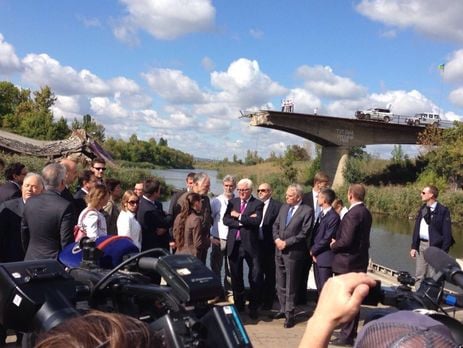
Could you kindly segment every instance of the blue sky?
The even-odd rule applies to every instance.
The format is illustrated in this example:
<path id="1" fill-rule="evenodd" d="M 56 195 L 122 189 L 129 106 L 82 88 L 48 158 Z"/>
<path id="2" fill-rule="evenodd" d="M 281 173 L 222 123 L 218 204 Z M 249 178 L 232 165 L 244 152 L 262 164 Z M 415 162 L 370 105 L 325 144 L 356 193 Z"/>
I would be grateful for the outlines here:
<path id="1" fill-rule="evenodd" d="M 279 109 L 281 98 L 294 98 L 296 111 L 311 113 L 316 107 L 322 115 L 353 117 L 355 110 L 370 107 L 384 107 L 390 102 L 394 113 L 408 115 L 418 112 L 439 111 L 444 119 L 460 120 L 463 113 L 463 6 L 462 0 L 362 0 L 350 1 L 328 0 L 247 1 L 173 0 L 66 1 L 0 0 L 0 79 L 10 81 L 21 87 L 35 90 L 48 84 L 59 98 L 53 110 L 56 117 L 62 116 L 70 120 L 88 113 L 105 126 L 108 136 L 127 138 L 134 133 L 141 139 L 165 137 L 171 146 L 201 157 L 220 159 L 236 154 L 243 158 L 247 149 L 256 150 L 265 158 L 272 151 L 280 154 L 289 144 L 305 144 L 304 139 L 282 132 L 248 126 L 247 121 L 239 119 L 240 110 Z M 376 146 L 368 148 L 373 154 L 389 155 L 393 146 Z M 436 67 L 443 63 L 447 64 L 443 72 Z M 407 150 L 414 154 L 416 149 L 407 146 Z"/>

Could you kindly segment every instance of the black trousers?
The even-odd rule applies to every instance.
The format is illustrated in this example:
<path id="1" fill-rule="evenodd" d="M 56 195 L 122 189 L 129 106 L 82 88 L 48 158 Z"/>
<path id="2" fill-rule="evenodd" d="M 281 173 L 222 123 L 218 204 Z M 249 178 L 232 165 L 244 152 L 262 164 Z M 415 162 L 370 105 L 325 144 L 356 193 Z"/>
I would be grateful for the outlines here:
<path id="1" fill-rule="evenodd" d="M 275 246 L 272 242 L 272 245 L 264 245 L 264 241 L 260 241 L 262 242 L 261 246 L 260 259 L 261 268 L 263 281 L 261 289 L 261 294 L 259 297 L 263 306 L 272 307 L 275 299 L 276 291 L 276 280 L 275 257 Z"/>
<path id="2" fill-rule="evenodd" d="M 234 302 L 238 310 L 243 310 L 246 300 L 245 295 L 245 291 L 243 275 L 243 264 L 245 260 L 249 269 L 249 274 L 248 278 L 250 287 L 249 306 L 249 310 L 257 310 L 259 303 L 259 296 L 262 283 L 262 276 L 260 268 L 259 255 L 260 254 L 258 250 L 254 253 L 247 252 L 243 247 L 241 241 L 235 241 L 232 253 L 229 256 L 229 262 Z"/>

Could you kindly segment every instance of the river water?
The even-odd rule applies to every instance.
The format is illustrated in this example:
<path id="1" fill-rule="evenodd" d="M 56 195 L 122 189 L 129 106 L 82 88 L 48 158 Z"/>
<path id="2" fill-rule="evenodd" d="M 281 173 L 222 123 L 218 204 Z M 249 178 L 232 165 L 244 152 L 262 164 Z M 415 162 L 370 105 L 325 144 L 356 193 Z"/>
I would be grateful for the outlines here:
<path id="1" fill-rule="evenodd" d="M 370 239 L 371 242 L 370 255 L 373 261 L 380 264 L 393 269 L 408 271 L 414 276 L 415 262 L 409 257 L 409 253 L 411 242 L 411 234 L 413 230 L 414 220 L 410 220 L 402 218 L 395 218 L 391 216 L 382 216 L 374 215 Z M 154 170 L 153 174 L 163 178 L 167 184 L 173 185 L 177 188 L 184 188 L 186 175 L 192 170 L 184 169 L 170 169 L 168 170 Z M 450 254 L 454 257 L 463 258 L 463 227 L 454 225 L 452 228 L 454 238 L 457 242 L 451 249 Z M 210 191 L 215 195 L 222 194 L 222 180 L 217 178 L 217 172 L 213 170 L 202 170 L 210 176 L 211 180 L 211 187 Z M 168 207 L 168 202 L 164 202 L 165 209 Z M 202 171 L 197 168 L 196 171 Z"/>

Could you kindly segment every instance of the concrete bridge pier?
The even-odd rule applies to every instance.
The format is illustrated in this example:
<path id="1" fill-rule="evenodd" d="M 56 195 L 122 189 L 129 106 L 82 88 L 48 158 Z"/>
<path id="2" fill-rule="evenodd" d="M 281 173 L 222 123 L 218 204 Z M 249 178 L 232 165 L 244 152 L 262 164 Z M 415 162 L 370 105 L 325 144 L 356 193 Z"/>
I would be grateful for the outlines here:
<path id="1" fill-rule="evenodd" d="M 321 170 L 325 172 L 330 178 L 332 182 L 332 188 L 336 190 L 338 188 L 344 185 L 344 179 L 343 172 L 347 164 L 348 157 L 349 147 L 345 146 L 323 146 L 321 153 Z"/>

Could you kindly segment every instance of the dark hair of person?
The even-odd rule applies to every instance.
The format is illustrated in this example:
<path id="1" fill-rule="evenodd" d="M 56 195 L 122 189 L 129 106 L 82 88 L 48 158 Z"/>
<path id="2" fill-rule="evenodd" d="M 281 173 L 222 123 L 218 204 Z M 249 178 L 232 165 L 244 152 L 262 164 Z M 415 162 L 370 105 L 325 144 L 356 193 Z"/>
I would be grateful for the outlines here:
<path id="1" fill-rule="evenodd" d="M 144 186 L 143 190 L 144 194 L 148 195 L 149 196 L 156 192 L 160 189 L 161 185 L 161 183 L 158 179 L 154 178 L 149 178 L 144 181 Z"/>
<path id="2" fill-rule="evenodd" d="M 336 195 L 334 191 L 332 189 L 328 188 L 325 188 L 320 191 L 320 192 L 323 196 L 327 203 L 331 205 L 335 199 Z"/>
<path id="3" fill-rule="evenodd" d="M 96 311 L 92 311 L 81 316 L 69 319 L 47 332 L 41 334 L 38 338 L 35 348 L 92 348 L 96 347 L 107 348 L 132 347 L 154 347 L 158 346 L 162 343 L 150 329 L 147 324 L 132 317 L 126 315 Z"/>
<path id="4" fill-rule="evenodd" d="M 106 163 L 106 162 L 103 158 L 97 157 L 93 159 L 91 163 L 92 168 L 96 163 L 99 163 L 105 165 Z"/>
<path id="5" fill-rule="evenodd" d="M 185 224 L 188 217 L 193 211 L 193 207 L 196 202 L 201 201 L 201 196 L 197 193 L 191 192 L 186 195 L 185 199 L 180 202 L 181 208 L 180 212 L 175 219 L 179 223 L 174 223 L 173 236 L 178 248 L 182 248 L 184 244 L 184 240 Z"/>
<path id="6" fill-rule="evenodd" d="M 83 187 L 85 182 L 87 182 L 91 181 L 94 176 L 93 172 L 90 170 L 83 170 L 78 179 L 78 183 L 80 187 Z"/>
<path id="7" fill-rule="evenodd" d="M 196 174 L 195 172 L 191 172 L 187 174 L 187 179 L 194 179 L 194 178 Z"/>
<path id="8" fill-rule="evenodd" d="M 5 178 L 8 180 L 12 180 L 14 179 L 14 175 L 18 176 L 20 175 L 24 167 L 25 169 L 25 165 L 19 162 L 15 162 L 10 164 L 6 167 L 6 168 L 4 172 Z"/>
<path id="9" fill-rule="evenodd" d="M 121 181 L 116 179 L 108 178 L 105 181 L 105 185 L 106 185 L 110 193 L 112 193 L 116 188 L 118 186 L 121 184 Z"/>

